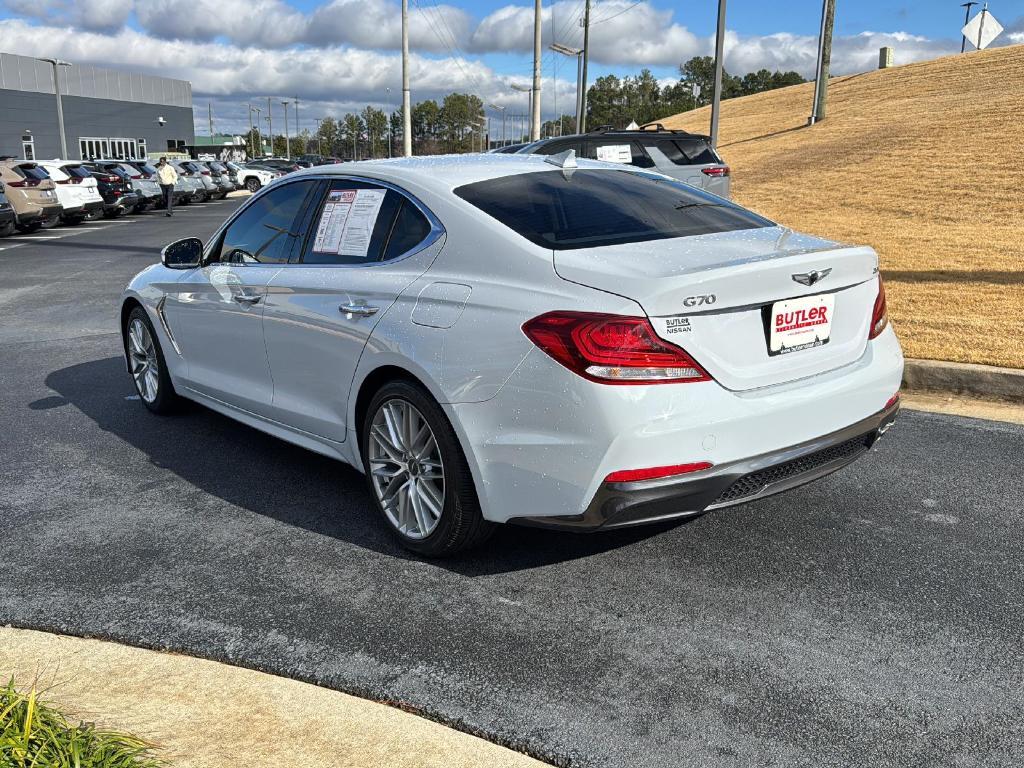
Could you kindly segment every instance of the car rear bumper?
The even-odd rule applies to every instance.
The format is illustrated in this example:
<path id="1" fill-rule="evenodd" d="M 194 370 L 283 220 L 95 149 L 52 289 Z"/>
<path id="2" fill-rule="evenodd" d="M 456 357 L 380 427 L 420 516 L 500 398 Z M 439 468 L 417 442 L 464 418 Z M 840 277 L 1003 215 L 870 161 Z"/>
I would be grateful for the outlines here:
<path id="1" fill-rule="evenodd" d="M 824 436 L 757 456 L 686 475 L 656 480 L 620 483 L 603 483 L 585 513 L 570 516 L 513 518 L 509 522 L 542 527 L 573 530 L 589 530 L 619 528 L 690 516 L 704 511 L 727 507 L 771 496 L 806 484 L 842 468 L 864 455 L 895 422 L 900 407 L 898 402 L 865 419 Z"/>
<path id="2" fill-rule="evenodd" d="M 17 213 L 17 218 L 20 223 L 30 223 L 40 219 L 50 219 L 61 215 L 63 208 L 59 205 L 51 205 L 53 206 L 36 207 L 31 210 Z"/>

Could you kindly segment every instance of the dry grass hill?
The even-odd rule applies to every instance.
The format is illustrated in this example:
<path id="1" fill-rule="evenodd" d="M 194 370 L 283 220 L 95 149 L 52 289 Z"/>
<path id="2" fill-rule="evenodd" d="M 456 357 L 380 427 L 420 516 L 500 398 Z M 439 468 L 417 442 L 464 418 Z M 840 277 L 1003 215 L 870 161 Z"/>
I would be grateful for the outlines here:
<path id="1" fill-rule="evenodd" d="M 831 79 L 827 120 L 806 128 L 814 87 L 810 83 L 723 102 L 719 144 L 722 155 L 732 169 L 734 197 L 741 203 L 791 227 L 842 241 L 871 244 L 880 254 L 891 316 L 908 356 L 1024 368 L 1024 46 L 1018 45 Z M 708 132 L 708 107 L 662 120 L 666 127 Z"/>

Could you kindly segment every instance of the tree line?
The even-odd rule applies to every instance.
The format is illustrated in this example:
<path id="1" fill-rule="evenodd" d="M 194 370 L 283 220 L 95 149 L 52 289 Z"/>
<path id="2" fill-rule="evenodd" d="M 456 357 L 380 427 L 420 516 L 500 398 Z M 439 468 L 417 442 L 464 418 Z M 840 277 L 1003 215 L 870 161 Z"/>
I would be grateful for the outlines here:
<path id="1" fill-rule="evenodd" d="M 693 58 L 679 66 L 680 79 L 663 87 L 646 67 L 638 75 L 620 78 L 614 75 L 600 77 L 587 89 L 587 126 L 591 129 L 604 125 L 622 128 L 633 122 L 642 125 L 709 104 L 713 96 L 714 80 L 714 58 L 706 56 Z M 347 159 L 377 158 L 401 155 L 403 122 L 401 107 L 389 113 L 367 105 L 363 110 L 321 120 L 316 132 L 303 131 L 292 139 L 288 147 L 293 155 L 313 153 Z M 454 92 L 440 100 L 424 100 L 413 105 L 411 118 L 413 153 L 419 155 L 481 151 L 488 143 L 483 99 L 473 94 Z M 793 71 L 782 72 L 764 69 L 739 76 L 723 72 L 723 100 L 805 82 L 805 78 Z M 542 137 L 576 133 L 575 115 L 563 115 L 542 124 Z M 510 143 L 528 140 L 528 127 L 525 120 L 516 120 L 510 111 L 506 116 L 505 138 Z M 490 147 L 502 139 L 501 115 L 492 115 L 490 122 Z M 273 139 L 273 154 L 280 156 L 286 152 L 285 137 L 278 135 Z M 250 146 L 255 146 L 255 133 L 250 138 Z"/>

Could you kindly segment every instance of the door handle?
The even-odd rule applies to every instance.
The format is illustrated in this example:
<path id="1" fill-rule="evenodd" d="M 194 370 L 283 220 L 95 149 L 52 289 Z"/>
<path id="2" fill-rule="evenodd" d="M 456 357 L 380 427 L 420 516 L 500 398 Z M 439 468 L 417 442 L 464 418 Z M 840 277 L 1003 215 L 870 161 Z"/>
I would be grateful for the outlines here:
<path id="1" fill-rule="evenodd" d="M 348 314 L 362 316 L 371 316 L 375 314 L 379 311 L 379 307 L 363 304 L 350 303 L 348 304 L 343 304 L 339 306 L 339 311 Z"/>
<path id="2" fill-rule="evenodd" d="M 237 294 L 233 296 L 235 301 L 242 304 L 253 305 L 259 303 L 262 297 L 261 295 L 255 295 Z"/>

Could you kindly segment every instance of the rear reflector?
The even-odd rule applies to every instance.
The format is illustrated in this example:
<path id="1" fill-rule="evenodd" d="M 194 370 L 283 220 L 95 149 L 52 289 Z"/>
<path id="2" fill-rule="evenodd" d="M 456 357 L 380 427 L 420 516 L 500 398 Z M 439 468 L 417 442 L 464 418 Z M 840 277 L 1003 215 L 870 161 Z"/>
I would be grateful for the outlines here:
<path id="1" fill-rule="evenodd" d="M 653 384 L 709 381 L 710 377 L 684 350 L 659 338 L 647 318 L 556 310 L 526 321 L 522 328 L 527 337 L 552 358 L 581 377 L 603 384 Z"/>
<path id="2" fill-rule="evenodd" d="M 703 168 L 702 167 L 701 172 L 706 175 L 714 177 L 726 177 L 730 175 L 730 169 L 726 166 Z"/>
<path id="3" fill-rule="evenodd" d="M 617 471 L 611 473 L 605 478 L 605 482 L 611 483 L 632 482 L 662 478 L 702 471 L 714 466 L 709 462 L 697 462 L 685 464 Z"/>
<path id="4" fill-rule="evenodd" d="M 893 396 L 889 398 L 883 410 L 887 410 L 896 404 L 900 401 L 900 392 L 896 392 Z"/>
<path id="5" fill-rule="evenodd" d="M 880 274 L 879 277 L 879 289 L 873 309 L 869 334 L 869 340 L 875 338 L 883 332 L 888 325 L 887 306 L 884 285 Z"/>

